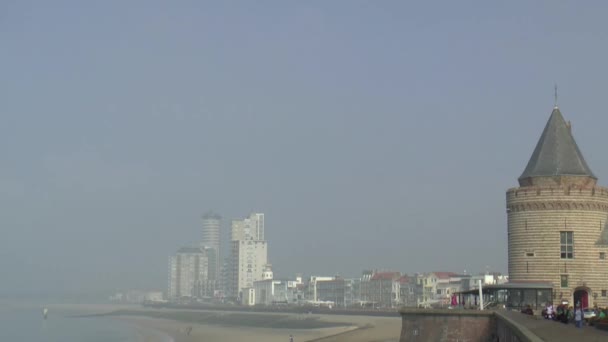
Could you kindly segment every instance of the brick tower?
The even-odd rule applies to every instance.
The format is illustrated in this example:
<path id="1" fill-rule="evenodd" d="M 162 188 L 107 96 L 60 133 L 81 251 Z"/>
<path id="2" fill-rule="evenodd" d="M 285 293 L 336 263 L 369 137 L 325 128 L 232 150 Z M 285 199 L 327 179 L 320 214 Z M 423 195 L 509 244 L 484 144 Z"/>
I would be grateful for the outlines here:
<path id="1" fill-rule="evenodd" d="M 515 282 L 535 281 L 553 283 L 554 302 L 567 301 L 572 304 L 580 302 L 584 307 L 596 305 L 608 307 L 608 230 L 607 226 L 608 212 L 608 188 L 596 186 L 597 179 L 588 166 L 572 135 L 570 123 L 565 121 L 557 105 L 552 112 L 525 170 L 519 178 L 520 187 L 509 189 L 506 195 L 508 219 L 508 262 L 510 281 Z"/>

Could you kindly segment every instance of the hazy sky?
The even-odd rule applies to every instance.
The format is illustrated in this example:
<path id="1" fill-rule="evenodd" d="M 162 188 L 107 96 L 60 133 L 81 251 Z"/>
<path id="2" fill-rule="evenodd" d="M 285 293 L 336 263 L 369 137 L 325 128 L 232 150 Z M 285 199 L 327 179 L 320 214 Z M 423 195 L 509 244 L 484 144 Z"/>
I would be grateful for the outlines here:
<path id="1" fill-rule="evenodd" d="M 572 121 L 575 138 L 601 184 L 608 185 L 608 155 L 606 151 L 608 55 L 607 1 L 434 2 L 376 1 L 219 1 L 214 3 L 197 1 L 0 1 L 0 195 L 0 293 L 15 291 L 72 291 L 167 287 L 168 256 L 180 247 L 200 241 L 200 215 L 211 208 L 224 217 L 225 237 L 230 219 L 264 211 L 270 259 L 277 274 L 285 277 L 295 273 L 355 276 L 368 267 L 412 272 L 443 270 L 480 272 L 486 269 L 507 272 L 505 190 L 516 185 L 553 107 L 553 83 L 559 83 L 559 105 L 566 119 Z"/>

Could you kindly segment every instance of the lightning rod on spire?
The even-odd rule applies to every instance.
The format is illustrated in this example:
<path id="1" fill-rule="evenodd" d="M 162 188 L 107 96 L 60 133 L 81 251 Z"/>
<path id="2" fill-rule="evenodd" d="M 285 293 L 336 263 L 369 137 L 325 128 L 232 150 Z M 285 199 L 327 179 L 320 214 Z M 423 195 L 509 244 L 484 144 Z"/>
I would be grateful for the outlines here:
<path id="1" fill-rule="evenodd" d="M 554 108 L 557 109 L 558 107 L 558 88 L 556 83 L 555 82 L 554 89 Z"/>

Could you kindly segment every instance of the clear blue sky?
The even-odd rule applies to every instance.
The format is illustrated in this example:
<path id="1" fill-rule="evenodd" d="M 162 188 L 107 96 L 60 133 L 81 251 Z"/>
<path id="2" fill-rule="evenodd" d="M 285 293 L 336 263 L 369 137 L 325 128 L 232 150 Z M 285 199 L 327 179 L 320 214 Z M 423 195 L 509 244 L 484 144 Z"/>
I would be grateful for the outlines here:
<path id="1" fill-rule="evenodd" d="M 605 147 L 608 42 L 607 1 L 424 2 L 416 4 L 403 1 L 190 1 L 7 1 L 0 2 L 0 246 L 1 293 L 14 291 L 103 290 L 135 287 L 166 288 L 167 257 L 182 245 L 200 241 L 200 214 L 212 208 L 229 220 L 256 211 L 265 212 L 271 260 L 276 273 L 287 276 L 296 273 L 355 276 L 367 267 L 413 272 L 434 270 L 507 271 L 505 190 L 516 185 L 552 109 L 554 82 L 559 83 L 559 105 L 566 119 L 572 121 L 575 138 L 601 184 L 608 185 L 608 158 Z"/>

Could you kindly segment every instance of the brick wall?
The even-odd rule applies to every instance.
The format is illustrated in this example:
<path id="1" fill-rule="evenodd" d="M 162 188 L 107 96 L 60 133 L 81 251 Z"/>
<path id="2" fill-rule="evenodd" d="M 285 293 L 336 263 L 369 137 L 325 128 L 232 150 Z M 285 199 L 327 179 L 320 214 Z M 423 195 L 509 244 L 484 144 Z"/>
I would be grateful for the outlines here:
<path id="1" fill-rule="evenodd" d="M 402 308 L 400 312 L 402 319 L 402 327 L 400 342 L 496 342 L 530 342 L 555 341 L 560 340 L 559 336 L 565 336 L 569 334 L 580 338 L 580 331 L 561 324 L 521 314 L 517 312 L 501 311 L 450 310 Z M 591 336 L 598 332 L 585 330 L 586 336 Z M 556 327 L 565 331 L 555 332 Z M 542 339 L 537 333 L 549 338 Z M 569 337 L 565 340 L 577 340 Z"/>
<path id="2" fill-rule="evenodd" d="M 608 297 L 602 297 L 602 291 L 608 291 L 608 259 L 600 259 L 600 253 L 608 254 L 608 247 L 596 245 L 608 217 L 608 189 L 602 187 L 584 188 L 557 188 L 523 187 L 510 189 L 507 193 L 509 281 L 539 281 L 550 282 L 554 285 L 555 303 L 564 300 L 574 303 L 573 293 L 579 288 L 589 292 L 589 305 L 608 306 Z M 572 232 L 574 239 L 574 258 L 561 259 L 560 254 L 560 231 Z M 561 285 L 561 276 L 567 276 L 567 286 Z"/>
<path id="3" fill-rule="evenodd" d="M 400 342 L 422 341 L 427 342 L 465 341 L 469 342 L 478 341 L 492 341 L 496 331 L 496 322 L 494 314 L 490 311 L 444 310 L 420 309 L 402 309 L 400 312 L 402 316 L 402 328 Z"/>

